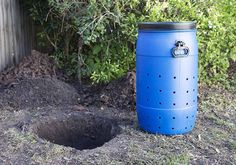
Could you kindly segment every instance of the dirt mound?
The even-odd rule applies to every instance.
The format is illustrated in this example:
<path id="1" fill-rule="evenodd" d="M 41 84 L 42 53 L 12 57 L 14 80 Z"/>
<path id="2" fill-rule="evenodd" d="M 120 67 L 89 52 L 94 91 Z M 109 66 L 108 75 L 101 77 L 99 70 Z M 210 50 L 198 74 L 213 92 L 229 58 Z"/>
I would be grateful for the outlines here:
<path id="1" fill-rule="evenodd" d="M 49 55 L 43 54 L 41 53 L 36 51 L 32 51 L 32 55 L 30 56 L 25 57 L 19 65 L 15 66 L 12 67 L 4 71 L 0 74 L 0 85 L 2 84 L 4 85 L 19 81 L 25 79 L 29 78 L 44 77 L 55 77 L 56 75 L 56 71 L 55 66 L 48 56 Z"/>
<path id="2" fill-rule="evenodd" d="M 75 89 L 69 85 L 59 80 L 51 78 L 38 78 L 36 79 L 26 79 L 18 83 L 12 84 L 9 88 L 9 86 L 1 91 L 0 100 L 0 107 L 9 106 L 15 108 L 38 107 L 42 107 L 50 105 L 56 106 L 57 105 L 72 105 L 76 104 L 79 97 L 79 96 L 76 89 Z"/>
<path id="3" fill-rule="evenodd" d="M 93 86 L 89 88 L 84 89 L 84 93 L 82 99 L 81 97 L 80 103 L 84 105 L 94 105 L 94 104 L 102 106 L 104 105 L 120 109 L 129 110 L 135 110 L 135 106 L 136 100 L 135 102 L 136 94 L 136 90 L 135 92 L 136 86 L 136 78 L 135 71 L 130 71 L 132 72 L 128 72 L 128 74 L 123 77 L 108 84 L 104 85 L 100 85 L 95 87 Z"/>

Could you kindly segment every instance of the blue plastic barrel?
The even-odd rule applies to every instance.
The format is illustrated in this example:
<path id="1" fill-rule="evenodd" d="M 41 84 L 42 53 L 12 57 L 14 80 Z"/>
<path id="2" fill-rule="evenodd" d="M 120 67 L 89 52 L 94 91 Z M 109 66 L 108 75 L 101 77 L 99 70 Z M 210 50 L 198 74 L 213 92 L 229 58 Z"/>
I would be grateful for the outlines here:
<path id="1" fill-rule="evenodd" d="M 198 55 L 198 50 L 196 32 L 196 22 L 158 22 L 154 23 L 146 22 L 139 24 L 139 32 L 137 44 L 136 69 L 137 105 L 137 110 L 138 120 L 140 128 L 150 133 L 170 135 L 183 134 L 190 131 L 194 128 L 198 105 Z"/>

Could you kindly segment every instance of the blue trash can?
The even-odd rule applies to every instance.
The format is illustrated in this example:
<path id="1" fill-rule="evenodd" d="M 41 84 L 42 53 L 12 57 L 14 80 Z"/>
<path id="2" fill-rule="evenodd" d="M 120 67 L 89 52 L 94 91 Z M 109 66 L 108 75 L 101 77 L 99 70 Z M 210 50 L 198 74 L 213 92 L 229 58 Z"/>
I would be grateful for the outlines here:
<path id="1" fill-rule="evenodd" d="M 138 120 L 140 128 L 150 133 L 170 135 L 183 134 L 192 130 L 195 124 L 198 105 L 197 103 L 198 87 L 198 50 L 196 32 L 196 22 L 145 22 L 139 24 L 139 32 L 137 44 L 136 68 L 137 106 L 137 110 Z"/>

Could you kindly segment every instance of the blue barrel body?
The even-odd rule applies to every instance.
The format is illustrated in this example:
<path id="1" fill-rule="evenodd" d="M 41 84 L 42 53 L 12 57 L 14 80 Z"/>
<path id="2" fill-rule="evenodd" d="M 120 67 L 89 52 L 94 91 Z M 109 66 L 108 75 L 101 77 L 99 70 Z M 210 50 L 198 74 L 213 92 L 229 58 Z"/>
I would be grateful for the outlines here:
<path id="1" fill-rule="evenodd" d="M 137 40 L 136 72 L 137 110 L 138 120 L 140 128 L 150 133 L 170 135 L 183 134 L 189 132 L 194 128 L 198 105 L 198 50 L 196 34 L 196 29 L 192 22 L 187 23 L 152 23 L 156 26 L 146 26 L 146 28 L 139 28 L 138 41 Z M 170 26 L 173 24 L 178 26 Z M 182 26 L 186 24 L 190 26 Z M 164 24 L 167 26 L 161 26 Z M 173 28 L 168 28 L 169 26 Z"/>

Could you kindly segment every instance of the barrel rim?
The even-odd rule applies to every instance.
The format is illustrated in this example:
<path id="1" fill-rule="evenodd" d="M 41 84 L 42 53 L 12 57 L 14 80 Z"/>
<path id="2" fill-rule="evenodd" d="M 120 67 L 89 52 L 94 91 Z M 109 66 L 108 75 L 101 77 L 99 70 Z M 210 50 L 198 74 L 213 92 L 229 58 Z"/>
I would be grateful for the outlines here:
<path id="1" fill-rule="evenodd" d="M 196 22 L 194 21 L 190 21 L 188 22 L 142 22 L 138 23 L 138 26 L 139 30 L 187 30 L 196 29 Z"/>

